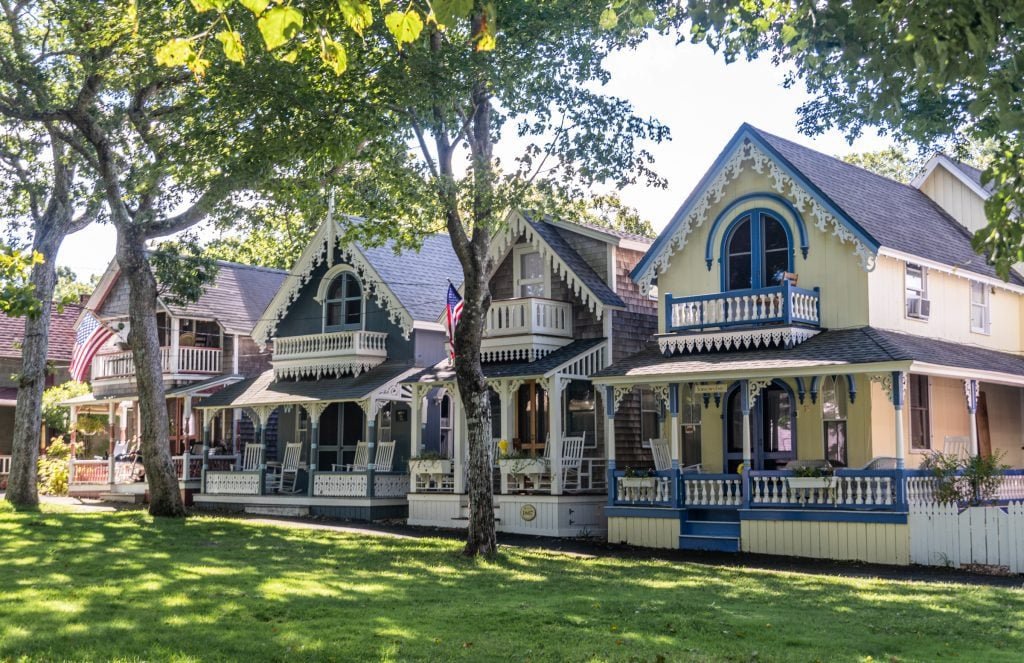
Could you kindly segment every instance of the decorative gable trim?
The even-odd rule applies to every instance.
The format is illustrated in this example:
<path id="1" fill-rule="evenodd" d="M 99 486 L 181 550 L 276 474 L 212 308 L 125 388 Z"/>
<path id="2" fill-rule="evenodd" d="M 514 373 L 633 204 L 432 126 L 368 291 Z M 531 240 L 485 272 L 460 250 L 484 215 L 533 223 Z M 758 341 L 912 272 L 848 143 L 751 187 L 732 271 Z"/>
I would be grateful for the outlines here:
<path id="1" fill-rule="evenodd" d="M 253 339 L 264 348 L 276 331 L 277 327 L 312 276 L 313 271 L 326 260 L 333 266 L 334 260 L 333 247 L 337 246 L 342 261 L 351 267 L 361 280 L 367 301 L 372 297 L 381 308 L 386 311 L 390 320 L 401 328 L 405 340 L 409 339 L 413 329 L 413 318 L 367 259 L 353 244 L 342 245 L 342 236 L 333 220 L 327 220 L 318 230 L 294 266 L 268 307 L 262 319 L 253 330 Z"/>
<path id="2" fill-rule="evenodd" d="M 693 195 L 683 206 L 632 275 L 644 295 L 649 294 L 655 279 L 667 269 L 673 255 L 685 248 L 689 234 L 707 222 L 710 208 L 724 199 L 727 186 L 741 175 L 745 167 L 768 176 L 775 192 L 789 200 L 797 211 L 803 214 L 822 232 L 830 233 L 844 243 L 852 243 L 856 255 L 867 272 L 874 269 L 878 246 L 831 205 L 820 199 L 809 184 L 769 154 L 770 149 L 758 140 L 753 132 L 744 127 L 731 142 Z"/>
<path id="3" fill-rule="evenodd" d="M 541 253 L 542 259 L 548 260 L 553 274 L 560 276 L 576 297 L 601 320 L 606 307 L 590 288 L 579 279 L 575 273 L 561 258 L 558 254 L 532 227 L 519 212 L 513 212 L 507 217 L 505 230 L 494 238 L 491 244 L 490 258 L 492 262 L 491 279 L 506 255 L 510 252 L 520 236 L 524 236 L 525 242 Z"/>

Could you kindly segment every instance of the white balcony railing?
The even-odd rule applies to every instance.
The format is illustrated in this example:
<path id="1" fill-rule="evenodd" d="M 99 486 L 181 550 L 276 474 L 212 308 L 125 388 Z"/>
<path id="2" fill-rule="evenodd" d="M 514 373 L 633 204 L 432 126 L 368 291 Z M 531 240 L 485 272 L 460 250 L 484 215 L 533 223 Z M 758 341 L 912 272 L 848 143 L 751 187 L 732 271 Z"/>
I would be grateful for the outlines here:
<path id="1" fill-rule="evenodd" d="M 201 375 L 215 375 L 221 373 L 222 359 L 222 350 L 217 348 L 180 347 L 175 358 L 171 347 L 161 347 L 160 354 L 162 373 L 173 375 L 192 374 Z M 132 351 L 126 351 L 95 356 L 92 365 L 92 380 L 119 379 L 127 379 L 135 377 L 135 368 Z"/>
<path id="2" fill-rule="evenodd" d="M 535 298 L 493 301 L 485 319 L 484 338 L 491 338 L 522 335 L 543 335 L 567 338 L 572 338 L 572 303 Z"/>
<path id="3" fill-rule="evenodd" d="M 277 378 L 311 377 L 329 374 L 338 375 L 349 373 L 357 374 L 370 369 L 386 360 L 387 356 L 386 342 L 388 334 L 381 332 L 359 331 L 343 331 L 308 335 L 274 338 L 272 360 Z"/>

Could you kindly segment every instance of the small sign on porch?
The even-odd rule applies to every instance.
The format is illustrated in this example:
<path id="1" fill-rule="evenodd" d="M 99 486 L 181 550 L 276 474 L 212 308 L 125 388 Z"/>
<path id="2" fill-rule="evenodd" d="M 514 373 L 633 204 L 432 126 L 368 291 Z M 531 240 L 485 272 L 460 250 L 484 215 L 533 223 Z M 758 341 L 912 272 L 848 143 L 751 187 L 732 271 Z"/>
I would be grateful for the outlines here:
<path id="1" fill-rule="evenodd" d="M 696 394 L 710 394 L 723 393 L 727 391 L 728 387 L 727 383 L 718 382 L 714 383 L 701 383 L 693 385 L 693 392 Z"/>

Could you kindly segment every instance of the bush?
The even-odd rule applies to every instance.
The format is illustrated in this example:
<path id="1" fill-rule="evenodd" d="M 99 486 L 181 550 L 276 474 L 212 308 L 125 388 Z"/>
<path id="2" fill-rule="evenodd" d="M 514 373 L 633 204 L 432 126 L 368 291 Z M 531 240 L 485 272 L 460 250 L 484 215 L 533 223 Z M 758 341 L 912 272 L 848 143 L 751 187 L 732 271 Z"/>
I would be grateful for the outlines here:
<path id="1" fill-rule="evenodd" d="M 1001 473 L 1009 467 L 1001 462 L 1004 454 L 1001 450 L 987 456 L 972 456 L 963 461 L 958 455 L 937 452 L 929 455 L 921 465 L 921 469 L 930 471 L 936 480 L 935 499 L 941 503 L 954 503 L 965 502 L 973 505 L 977 505 L 992 501 L 996 496 L 1004 477 Z"/>
<path id="2" fill-rule="evenodd" d="M 62 437 L 53 438 L 45 454 L 38 459 L 37 466 L 37 487 L 40 494 L 51 495 L 67 495 L 69 478 L 68 473 L 68 460 L 70 456 L 70 447 L 64 443 Z"/>

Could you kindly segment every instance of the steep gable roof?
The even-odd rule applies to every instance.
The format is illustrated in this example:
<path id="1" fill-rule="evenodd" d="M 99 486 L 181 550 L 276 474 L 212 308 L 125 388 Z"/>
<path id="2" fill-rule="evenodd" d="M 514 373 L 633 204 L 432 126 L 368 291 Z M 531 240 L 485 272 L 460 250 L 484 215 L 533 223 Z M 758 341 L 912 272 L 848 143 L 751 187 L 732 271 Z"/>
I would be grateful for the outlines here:
<path id="1" fill-rule="evenodd" d="M 70 363 L 74 347 L 75 335 L 74 324 L 84 308 L 78 304 L 65 304 L 62 311 L 58 311 L 56 306 L 52 309 L 48 340 L 47 360 L 59 363 Z M 8 317 L 0 312 L 0 357 L 20 359 L 23 354 L 20 344 L 24 338 L 25 321 L 24 317 Z"/>
<path id="2" fill-rule="evenodd" d="M 264 314 L 252 331 L 253 339 L 264 344 L 273 336 L 278 324 L 310 279 L 315 268 L 326 260 L 334 261 L 333 249 L 337 247 L 343 258 L 359 272 L 367 297 L 375 300 L 387 313 L 392 322 L 401 327 L 407 339 L 411 333 L 415 322 L 435 323 L 444 307 L 448 280 L 462 281 L 462 269 L 447 234 L 438 234 L 425 237 L 419 250 L 406 249 L 396 253 L 394 241 L 378 247 L 363 247 L 354 242 L 343 244 L 344 229 L 338 221 L 329 219 L 321 224 L 269 303 Z M 349 221 L 363 223 L 362 219 L 349 217 Z"/>
<path id="3" fill-rule="evenodd" d="M 871 269 L 880 247 L 996 279 L 995 270 L 972 248 L 969 233 L 937 204 L 916 188 L 891 180 L 793 142 L 743 124 L 632 273 L 633 279 L 645 289 L 655 281 L 659 272 L 665 269 L 672 254 L 683 247 L 690 231 L 704 222 L 708 207 L 724 198 L 724 188 L 741 173 L 746 163 L 759 172 L 766 168 L 778 192 L 784 192 L 796 200 L 798 209 L 804 208 L 820 229 L 828 229 L 843 241 L 851 243 L 866 268 Z M 1014 283 L 1024 283 L 1015 273 L 1012 277 Z"/>
<path id="4" fill-rule="evenodd" d="M 994 190 L 994 183 L 990 182 L 986 185 L 982 184 L 982 171 L 966 163 L 953 159 L 942 153 L 936 153 L 928 162 L 919 174 L 912 180 L 911 185 L 920 189 L 924 183 L 936 168 L 941 167 L 958 179 L 966 186 L 977 194 L 982 201 L 986 200 Z"/>
<path id="5" fill-rule="evenodd" d="M 992 278 L 998 278 L 994 268 L 988 264 L 984 256 L 974 252 L 970 233 L 934 201 L 918 189 L 884 177 L 790 141 L 751 127 L 772 148 L 851 218 L 882 246 Z M 1016 284 L 1024 283 L 1017 275 L 1012 275 Z M 959 168 L 970 168 L 962 163 Z"/>

